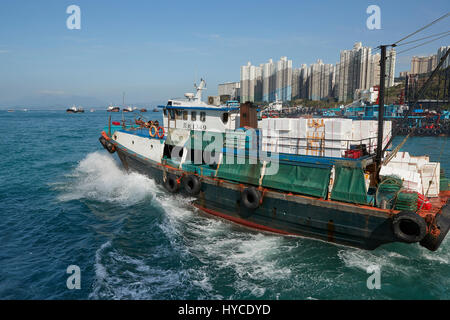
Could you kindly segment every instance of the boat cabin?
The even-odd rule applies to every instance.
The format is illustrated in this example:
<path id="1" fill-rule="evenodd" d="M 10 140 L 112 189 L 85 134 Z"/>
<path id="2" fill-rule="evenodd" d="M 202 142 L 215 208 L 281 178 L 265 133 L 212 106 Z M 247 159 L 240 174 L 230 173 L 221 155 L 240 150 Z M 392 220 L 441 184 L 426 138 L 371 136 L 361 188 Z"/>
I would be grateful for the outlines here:
<path id="1" fill-rule="evenodd" d="M 225 105 L 217 107 L 213 106 L 200 106 L 178 105 L 176 106 L 167 104 L 169 105 L 160 107 L 163 108 L 163 117 L 164 127 L 167 132 L 170 129 L 179 129 L 201 131 L 224 132 L 227 130 L 234 130 L 238 128 L 240 123 L 239 118 L 239 107 Z"/>
<path id="2" fill-rule="evenodd" d="M 185 94 L 186 99 L 172 99 L 167 102 L 167 105 L 158 107 L 163 109 L 163 116 L 164 128 L 167 132 L 170 129 L 178 129 L 200 131 L 224 132 L 227 130 L 234 130 L 240 127 L 239 116 L 239 103 L 236 101 L 228 101 L 225 105 L 217 106 L 209 105 L 201 100 L 202 90 L 204 90 L 205 83 L 202 79 L 200 85 L 196 86 L 197 94 L 189 93 Z"/>

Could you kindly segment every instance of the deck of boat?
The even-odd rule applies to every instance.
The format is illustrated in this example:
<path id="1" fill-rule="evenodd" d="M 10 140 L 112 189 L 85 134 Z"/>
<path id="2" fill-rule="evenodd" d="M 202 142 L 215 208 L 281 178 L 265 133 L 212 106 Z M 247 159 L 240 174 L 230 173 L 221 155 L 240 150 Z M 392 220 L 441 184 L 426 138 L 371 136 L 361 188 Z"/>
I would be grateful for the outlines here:
<path id="1" fill-rule="evenodd" d="M 418 215 L 425 216 L 429 214 L 433 215 L 433 216 L 441 211 L 441 209 L 445 206 L 447 202 L 450 198 L 450 191 L 441 191 L 438 196 L 438 197 L 429 198 L 429 200 L 432 206 L 430 210 L 425 210 L 423 209 L 418 211 Z"/>

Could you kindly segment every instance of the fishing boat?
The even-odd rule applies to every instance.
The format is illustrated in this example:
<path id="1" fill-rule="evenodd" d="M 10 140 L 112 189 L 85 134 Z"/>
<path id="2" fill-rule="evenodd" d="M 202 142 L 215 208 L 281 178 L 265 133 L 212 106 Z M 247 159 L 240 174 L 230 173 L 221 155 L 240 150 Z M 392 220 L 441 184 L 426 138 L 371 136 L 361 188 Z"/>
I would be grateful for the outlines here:
<path id="1" fill-rule="evenodd" d="M 76 107 L 75 105 L 67 109 L 66 110 L 67 113 L 84 113 L 84 109 L 81 107 Z"/>
<path id="2" fill-rule="evenodd" d="M 116 106 L 109 105 L 107 109 L 107 112 L 118 112 L 120 111 L 120 107 Z"/>
<path id="3" fill-rule="evenodd" d="M 134 111 L 132 107 L 125 107 L 121 110 L 123 110 L 123 112 L 133 112 Z"/>
<path id="4" fill-rule="evenodd" d="M 190 198 L 194 207 L 205 213 L 222 218 L 247 227 L 284 235 L 306 237 L 337 244 L 372 250 L 384 244 L 395 242 L 417 243 L 433 251 L 438 249 L 450 228 L 450 208 L 447 204 L 450 194 L 448 186 L 439 185 L 440 165 L 424 157 L 413 157 L 400 152 L 379 158 L 381 148 L 389 148 L 391 122 L 381 120 L 381 130 L 378 135 L 379 122 L 355 122 L 351 119 L 300 118 L 296 119 L 270 118 L 257 119 L 257 107 L 250 103 L 214 106 L 206 104 L 201 99 L 205 84 L 203 79 L 199 86 L 195 86 L 196 94 L 186 93 L 186 99 L 172 99 L 159 108 L 163 113 L 163 123 L 155 125 L 153 121 L 111 122 L 111 117 L 98 140 L 108 152 L 117 154 L 124 168 L 147 175 L 165 187 L 168 193 L 179 193 Z"/>

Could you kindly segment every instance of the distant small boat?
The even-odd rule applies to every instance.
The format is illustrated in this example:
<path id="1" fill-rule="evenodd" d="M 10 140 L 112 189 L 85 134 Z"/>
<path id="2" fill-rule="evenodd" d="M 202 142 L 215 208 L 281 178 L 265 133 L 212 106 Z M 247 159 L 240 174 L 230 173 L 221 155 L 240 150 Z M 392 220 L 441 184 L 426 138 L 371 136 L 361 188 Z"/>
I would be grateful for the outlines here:
<path id="1" fill-rule="evenodd" d="M 95 110 L 94 109 L 90 109 L 90 112 L 95 112 Z"/>
<path id="2" fill-rule="evenodd" d="M 140 112 L 147 112 L 147 109 L 143 108 L 142 109 L 141 107 Z"/>
<path id="3" fill-rule="evenodd" d="M 84 109 L 82 107 L 78 107 L 78 108 L 74 106 L 71 106 L 73 107 L 67 109 L 66 112 L 69 113 L 84 113 Z"/>
<path id="4" fill-rule="evenodd" d="M 110 105 L 109 107 L 108 105 L 107 112 L 119 112 L 120 110 L 120 108 L 119 107 Z"/>
<path id="5" fill-rule="evenodd" d="M 22 110 L 25 112 L 27 112 L 29 110 L 25 108 L 25 109 Z"/>
<path id="6" fill-rule="evenodd" d="M 9 110 L 6 111 L 8 112 L 14 112 L 14 110 L 13 109 L 9 109 Z"/>
<path id="7" fill-rule="evenodd" d="M 159 109 L 158 108 L 154 108 L 153 111 L 154 112 L 159 112 Z"/>
<path id="8" fill-rule="evenodd" d="M 130 107 L 125 107 L 124 109 L 123 107 L 123 112 L 133 112 L 133 109 Z"/>

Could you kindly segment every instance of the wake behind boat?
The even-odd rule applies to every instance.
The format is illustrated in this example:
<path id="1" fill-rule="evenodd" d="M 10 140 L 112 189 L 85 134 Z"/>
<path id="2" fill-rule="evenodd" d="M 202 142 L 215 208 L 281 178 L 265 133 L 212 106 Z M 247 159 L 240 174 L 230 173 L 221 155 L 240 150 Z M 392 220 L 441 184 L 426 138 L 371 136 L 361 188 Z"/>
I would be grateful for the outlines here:
<path id="1" fill-rule="evenodd" d="M 414 157 L 400 152 L 388 163 L 384 164 L 378 176 L 376 152 L 378 147 L 387 147 L 391 133 L 391 122 L 385 121 L 383 132 L 378 134 L 376 125 L 370 121 L 334 118 L 269 119 L 257 120 L 257 108 L 250 103 L 240 104 L 232 102 L 219 106 L 208 105 L 200 99 L 205 85 L 203 79 L 195 94 L 186 94 L 186 100 L 169 100 L 165 106 L 159 106 L 163 111 L 163 126 L 140 120 L 133 123 L 110 121 L 99 140 L 110 153 L 116 152 L 125 169 L 132 170 L 148 175 L 163 185 L 169 193 L 180 193 L 196 199 L 191 204 L 204 212 L 253 228 L 286 235 L 303 236 L 371 250 L 383 244 L 394 242 L 419 243 L 430 250 L 437 250 L 448 232 L 450 223 L 450 208 L 447 204 L 450 192 L 439 186 L 440 165 L 429 161 L 427 157 Z"/>

